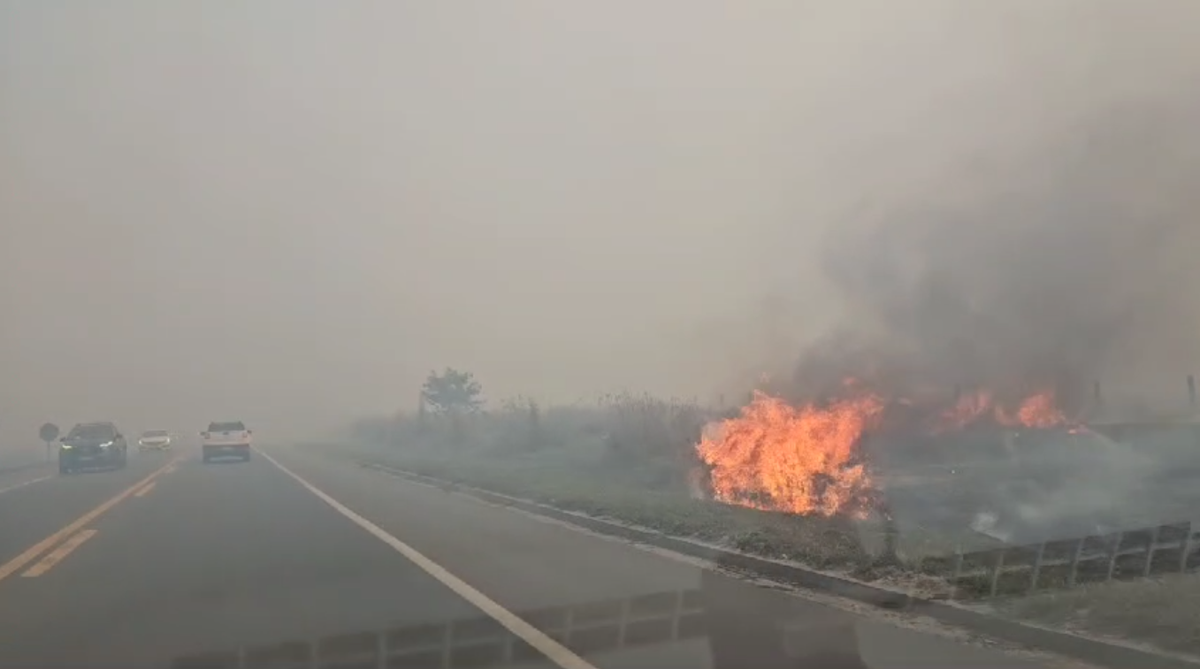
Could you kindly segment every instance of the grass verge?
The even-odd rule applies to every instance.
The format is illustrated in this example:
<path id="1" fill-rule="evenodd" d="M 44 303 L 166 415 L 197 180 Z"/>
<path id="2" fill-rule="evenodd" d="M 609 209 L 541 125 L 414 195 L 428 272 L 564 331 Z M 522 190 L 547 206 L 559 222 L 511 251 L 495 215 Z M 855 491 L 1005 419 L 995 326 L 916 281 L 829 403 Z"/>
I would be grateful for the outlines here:
<path id="1" fill-rule="evenodd" d="M 1182 574 L 1128 582 L 1114 582 L 1043 594 L 995 603 L 992 608 L 999 614 L 1014 619 L 1058 629 L 1126 642 L 1140 642 L 1166 650 L 1200 657 L 1200 574 Z"/>
<path id="2" fill-rule="evenodd" d="M 611 477 L 564 470 L 563 463 L 523 457 L 492 461 L 407 452 L 370 451 L 357 453 L 358 457 L 420 474 L 548 504 L 561 509 L 656 530 L 672 536 L 690 538 L 768 558 L 789 561 L 823 571 L 841 573 L 861 581 L 908 591 L 916 596 L 943 597 L 950 591 L 945 582 L 915 573 L 908 564 L 881 566 L 872 554 L 870 530 L 843 521 L 755 511 L 611 482 Z M 996 615 L 1053 629 L 1200 657 L 1200 575 L 1181 575 L 1143 581 L 1110 583 L 983 604 Z M 902 537 L 902 553 L 911 559 L 946 551 L 948 538 L 930 533 L 909 533 Z"/>
<path id="3" fill-rule="evenodd" d="M 437 478 L 551 505 L 557 508 L 645 528 L 777 560 L 785 560 L 816 569 L 846 574 L 856 579 L 907 588 L 917 587 L 928 594 L 944 594 L 945 586 L 910 571 L 904 563 L 882 565 L 878 557 L 884 544 L 882 524 L 836 518 L 808 517 L 760 511 L 688 497 L 677 490 L 663 491 L 643 485 L 637 471 L 617 474 L 600 460 L 592 462 L 566 461 L 542 453 L 496 457 L 441 455 L 425 451 L 369 448 L 356 451 L 355 457 Z M 916 531 L 901 536 L 900 554 L 908 560 L 952 549 L 943 537 Z"/>
<path id="4" fill-rule="evenodd" d="M 879 560 L 884 542 L 883 524 L 755 511 L 690 497 L 680 453 L 690 453 L 705 422 L 721 415 L 686 403 L 664 402 L 642 397 L 616 397 L 594 406 L 551 407 L 540 413 L 532 403 L 478 416 L 450 430 L 434 421 L 421 428 L 402 417 L 358 425 L 345 455 L 606 519 L 845 576 L 928 598 L 947 596 L 950 586 L 936 578 L 919 575 L 918 562 L 925 556 L 945 556 L 976 538 L 965 527 L 958 537 L 908 524 L 899 528 L 899 564 Z M 1153 581 L 1123 582 L 988 603 L 986 612 L 1023 622 L 1200 656 L 1200 576 L 1178 576 Z"/>

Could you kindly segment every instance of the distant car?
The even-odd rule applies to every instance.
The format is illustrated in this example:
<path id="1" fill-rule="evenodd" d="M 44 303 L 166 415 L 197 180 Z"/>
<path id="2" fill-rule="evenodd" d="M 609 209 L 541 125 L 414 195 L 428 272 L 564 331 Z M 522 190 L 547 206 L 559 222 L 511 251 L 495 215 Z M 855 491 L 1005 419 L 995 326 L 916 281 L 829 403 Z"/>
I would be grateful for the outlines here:
<path id="1" fill-rule="evenodd" d="M 164 430 L 148 430 L 143 432 L 138 441 L 138 446 L 140 451 L 167 450 L 171 447 L 172 441 L 170 433 Z"/>
<path id="2" fill-rule="evenodd" d="M 217 458 L 226 457 L 237 457 L 245 461 L 249 461 L 251 457 L 251 439 L 252 433 L 240 420 L 231 422 L 214 422 L 210 423 L 207 430 L 201 433 L 202 441 L 202 456 L 205 463 Z"/>
<path id="3" fill-rule="evenodd" d="M 68 474 L 82 469 L 103 467 L 114 468 L 124 468 L 127 463 L 127 444 L 125 438 L 115 424 L 111 422 L 77 423 L 60 442 L 58 458 L 60 474 Z"/>

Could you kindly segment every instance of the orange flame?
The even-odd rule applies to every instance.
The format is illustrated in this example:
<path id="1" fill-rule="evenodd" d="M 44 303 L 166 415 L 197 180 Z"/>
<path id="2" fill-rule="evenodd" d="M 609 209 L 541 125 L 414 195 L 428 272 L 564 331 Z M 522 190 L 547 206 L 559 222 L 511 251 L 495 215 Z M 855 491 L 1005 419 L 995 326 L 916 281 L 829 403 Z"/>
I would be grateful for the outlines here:
<path id="1" fill-rule="evenodd" d="M 870 478 L 859 452 L 860 440 L 881 416 L 885 404 L 877 396 L 866 394 L 818 407 L 813 404 L 795 409 L 780 399 L 756 392 L 754 398 L 738 417 L 720 422 L 696 447 L 702 461 L 711 467 L 711 484 L 717 500 L 745 506 L 804 514 L 864 513 L 864 497 L 872 488 Z"/>
<path id="2" fill-rule="evenodd" d="M 696 447 L 698 458 L 711 469 L 710 482 L 713 494 L 717 501 L 760 509 L 806 514 L 866 516 L 876 492 L 862 454 L 863 439 L 881 424 L 886 404 L 878 395 L 866 391 L 853 380 L 845 382 L 845 398 L 824 405 L 810 404 L 794 408 L 781 399 L 758 392 L 737 417 L 712 425 Z M 957 429 L 985 420 L 1007 427 L 1051 428 L 1071 426 L 1055 401 L 1054 392 L 1044 391 L 1022 400 L 1012 412 L 996 402 L 987 390 L 962 395 L 953 406 L 940 413 L 933 432 Z M 912 404 L 896 399 L 896 404 Z"/>
<path id="3" fill-rule="evenodd" d="M 943 431 L 956 428 L 960 428 L 975 422 L 987 416 L 993 410 L 993 401 L 991 393 L 984 391 L 977 391 L 964 394 L 956 401 L 955 405 L 943 413 L 939 422 L 935 427 L 935 431 Z"/>
<path id="4" fill-rule="evenodd" d="M 1058 408 L 1054 391 L 1042 391 L 1023 399 L 1014 411 L 1010 411 L 995 401 L 991 393 L 985 389 L 965 394 L 958 399 L 954 406 L 942 413 L 934 431 L 938 432 L 961 428 L 984 419 L 989 418 L 1000 425 L 1012 427 L 1047 428 L 1066 426 L 1069 422 L 1063 412 Z"/>
<path id="5" fill-rule="evenodd" d="M 1002 424 L 1010 426 L 1021 426 L 1035 428 L 1048 428 L 1060 426 L 1065 426 L 1068 422 L 1065 415 L 1057 406 L 1054 392 L 1045 391 L 1026 398 L 1021 404 L 1014 415 L 1007 415 L 997 407 L 996 420 Z"/>

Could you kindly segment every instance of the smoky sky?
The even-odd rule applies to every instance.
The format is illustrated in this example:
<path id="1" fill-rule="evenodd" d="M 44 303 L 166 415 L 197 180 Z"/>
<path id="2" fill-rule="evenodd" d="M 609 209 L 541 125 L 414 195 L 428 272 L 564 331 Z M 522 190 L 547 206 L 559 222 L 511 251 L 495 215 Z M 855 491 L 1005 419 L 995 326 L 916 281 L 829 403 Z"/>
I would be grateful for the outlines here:
<path id="1" fill-rule="evenodd" d="M 1185 377 L 1200 361 L 1200 301 L 1194 292 L 1200 276 L 1195 254 L 1200 247 L 1200 127 L 1200 85 L 1176 77 L 1171 64 L 1156 60 L 1163 53 L 1111 25 L 1110 41 L 1085 54 L 1068 54 L 1086 65 L 1055 78 L 1042 60 L 1029 59 L 1017 80 L 1025 84 L 1039 122 L 1014 135 L 1004 131 L 1021 112 L 992 90 L 981 90 L 978 103 L 990 106 L 998 142 L 955 155 L 929 189 L 863 201 L 822 238 L 819 264 L 832 289 L 848 307 L 833 333 L 805 349 L 793 374 L 794 392 L 813 392 L 845 376 L 868 377 L 896 392 L 939 387 L 948 395 L 954 387 L 985 388 L 1012 399 L 1050 388 L 1072 412 L 1085 409 L 1095 382 L 1107 398 L 1141 410 L 1156 402 L 1159 411 L 1179 411 L 1185 398 Z M 1131 64 L 1141 64 L 1140 79 L 1121 80 L 1118 73 L 1135 71 Z M 1024 44 L 1014 39 L 1013 61 L 1020 64 Z M 1095 18 L 1117 19 L 1097 2 Z M 1089 26 L 1087 13 L 1080 13 L 1077 31 Z M 1084 105 L 1073 99 L 1082 90 L 1090 97 Z M 914 129 L 914 145 L 930 130 Z M 1062 48 L 1072 46 L 1071 32 L 1065 32 Z M 883 159 L 897 168 L 895 155 Z"/>
<path id="2" fill-rule="evenodd" d="M 0 1 L 0 434 L 16 439 L 44 420 L 113 419 L 135 427 L 182 428 L 220 418 L 300 428 L 413 404 L 422 375 L 447 364 L 476 371 L 490 398 L 523 392 L 549 402 L 620 389 L 703 396 L 778 370 L 832 327 L 886 333 L 915 360 L 946 378 L 1048 366 L 1077 375 L 1175 372 L 1186 363 L 1197 319 L 1183 285 L 1194 279 L 1187 255 L 1195 163 L 1192 128 L 1200 6 L 1188 0 L 822 2 L 470 3 L 267 1 L 249 3 Z"/>
<path id="3" fill-rule="evenodd" d="M 1084 399 L 1096 380 L 1118 392 L 1155 392 L 1154 384 L 1167 385 L 1178 403 L 1184 396 L 1184 377 L 1200 359 L 1196 327 L 1200 322 L 1200 303 L 1195 292 L 1200 276 L 1195 254 L 1200 247 L 1200 205 L 1195 186 L 1200 182 L 1200 137 L 1194 121 L 1200 111 L 1197 100 L 1181 96 L 1179 100 L 1136 102 L 1098 110 L 1079 119 L 1053 140 L 991 168 L 987 179 L 969 179 L 983 188 L 953 194 L 943 202 L 926 201 L 866 214 L 828 236 L 822 260 L 827 275 L 855 310 L 844 327 L 860 338 L 836 351 L 819 344 L 808 355 L 833 357 L 823 363 L 847 364 L 844 373 L 867 372 L 862 363 L 886 363 L 889 355 L 918 381 L 1022 393 L 1054 388 L 1074 403 Z M 809 361 L 797 373 L 813 372 Z"/>

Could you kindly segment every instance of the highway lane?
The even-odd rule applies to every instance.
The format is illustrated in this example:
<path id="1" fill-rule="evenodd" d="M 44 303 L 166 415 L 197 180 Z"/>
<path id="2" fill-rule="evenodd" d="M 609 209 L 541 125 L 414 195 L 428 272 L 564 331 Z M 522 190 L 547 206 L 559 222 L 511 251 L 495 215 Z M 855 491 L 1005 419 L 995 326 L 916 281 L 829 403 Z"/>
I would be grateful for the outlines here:
<path id="1" fill-rule="evenodd" d="M 54 471 L 54 465 L 44 459 L 40 461 L 23 465 L 0 468 L 0 495 L 50 478 Z"/>
<path id="2" fill-rule="evenodd" d="M 869 667 L 1035 667 L 1028 659 L 868 620 L 789 595 L 762 589 L 656 554 L 330 459 L 288 449 L 268 450 L 288 472 L 259 454 L 252 462 L 204 465 L 190 450 L 173 467 L 157 455 L 136 457 L 128 470 L 57 478 L 0 495 L 1 560 L 9 561 L 65 527 L 71 531 L 0 582 L 0 666 L 111 667 L 215 666 L 240 654 L 247 666 L 313 666 L 273 663 L 261 652 L 298 658 L 312 652 L 324 658 L 319 666 L 361 666 L 335 663 L 336 656 L 376 652 L 381 645 L 412 661 L 388 666 L 439 666 L 449 633 L 458 640 L 452 666 L 494 666 L 510 653 L 506 666 L 561 667 L 529 646 L 544 641 L 557 662 L 575 667 L 679 669 L 714 666 L 702 609 L 690 595 L 716 592 L 733 603 L 723 624 L 739 630 L 732 643 L 742 658 L 759 646 L 754 616 L 770 611 L 821 630 L 806 642 L 833 644 L 848 626 L 855 629 L 862 656 Z M 483 609 L 504 620 L 513 615 L 523 639 L 502 629 Z M 208 665 L 185 661 L 208 653 Z M 106 502 L 110 506 L 91 518 L 85 516 Z M 625 620 L 624 625 L 606 626 L 605 619 Z M 575 630 L 567 640 L 564 624 Z"/>
<path id="3" fill-rule="evenodd" d="M 5 564 L 27 549 L 151 473 L 167 461 L 162 457 L 131 455 L 128 466 L 120 470 L 89 472 L 85 474 L 60 477 L 54 463 L 0 474 L 0 565 Z"/>
<path id="4" fill-rule="evenodd" d="M 33 443 L 26 443 L 19 445 L 0 445 L 0 477 L 9 472 L 46 464 L 48 461 L 46 445 L 37 441 Z"/>
<path id="5" fill-rule="evenodd" d="M 168 666 L 173 657 L 202 651 L 384 626 L 477 615 L 472 606 L 444 592 L 445 588 L 342 517 L 266 461 L 202 464 L 194 452 L 141 496 L 131 495 L 87 527 L 97 533 L 46 573 L 34 578 L 12 577 L 0 582 L 0 666 Z M 87 474 L 61 481 L 85 486 L 92 475 Z"/>
<path id="6" fill-rule="evenodd" d="M 52 453 L 48 453 L 44 445 L 39 444 L 34 446 L 0 448 L 0 495 L 12 490 L 29 485 L 32 480 L 44 480 L 53 471 Z"/>

